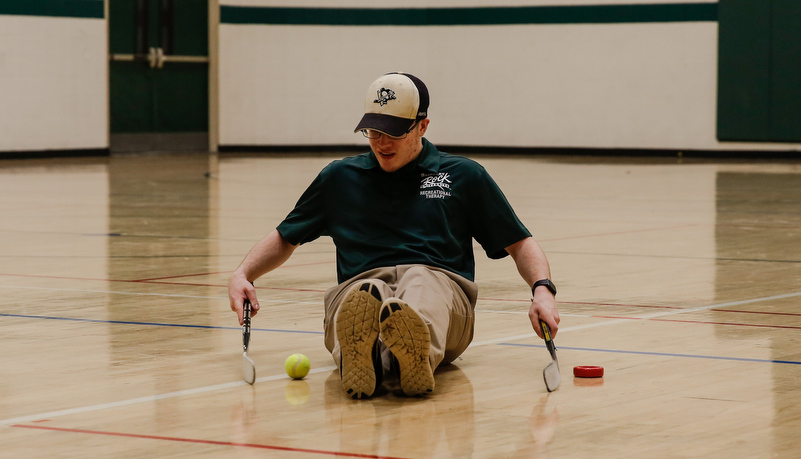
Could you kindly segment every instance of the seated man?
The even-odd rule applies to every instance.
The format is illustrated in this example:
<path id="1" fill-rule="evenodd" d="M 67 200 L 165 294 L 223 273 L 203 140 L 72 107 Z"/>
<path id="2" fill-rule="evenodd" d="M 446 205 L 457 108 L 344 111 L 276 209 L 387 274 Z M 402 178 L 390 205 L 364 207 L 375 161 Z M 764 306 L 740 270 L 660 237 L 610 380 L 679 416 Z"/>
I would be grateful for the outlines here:
<path id="1" fill-rule="evenodd" d="M 231 277 L 229 284 L 230 305 L 242 321 L 244 300 L 251 300 L 254 315 L 260 308 L 252 281 L 283 264 L 298 246 L 324 235 L 332 237 L 336 250 L 338 283 L 325 293 L 325 344 L 340 369 L 343 390 L 353 398 L 366 398 L 376 393 L 386 373 L 397 377 L 403 393 L 412 396 L 429 394 L 435 387 L 434 369 L 457 358 L 472 341 L 477 287 L 474 281 L 475 267 L 472 240 L 477 240 L 490 258 L 496 259 L 511 255 L 523 280 L 533 287 L 529 318 L 536 333 L 541 337 L 540 318 L 547 323 L 555 336 L 559 321 L 547 258 L 484 168 L 472 160 L 438 151 L 424 136 L 430 121 L 427 116 L 430 95 L 423 82 L 411 74 L 389 73 L 372 82 L 365 101 L 365 114 L 355 129 L 369 139 L 371 152 L 332 162 L 320 172 L 282 223 L 271 233 L 257 243 Z"/>

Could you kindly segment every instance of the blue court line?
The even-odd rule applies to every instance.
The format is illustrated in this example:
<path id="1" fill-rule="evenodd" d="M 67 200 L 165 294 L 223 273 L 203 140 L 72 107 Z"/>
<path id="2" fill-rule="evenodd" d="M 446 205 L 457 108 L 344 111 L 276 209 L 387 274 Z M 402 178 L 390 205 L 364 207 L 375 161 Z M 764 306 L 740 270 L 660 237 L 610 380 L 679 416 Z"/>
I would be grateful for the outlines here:
<path id="1" fill-rule="evenodd" d="M 742 358 L 686 354 L 653 352 L 607 349 L 588 348 L 560 346 L 557 349 L 568 350 L 641 355 L 692 358 L 748 362 L 801 365 L 801 361 Z M 138 325 L 168 327 L 224 330 L 241 330 L 241 327 L 230 327 L 184 324 L 173 324 L 150 322 L 124 321 L 73 318 L 49 316 L 41 316 L 0 313 L 0 317 L 6 317 L 65 321 L 89 323 L 119 324 L 126 325 Z M 323 335 L 322 331 L 287 330 L 277 329 L 251 328 L 252 331 Z M 537 345 L 513 343 L 497 343 L 501 345 L 508 346 L 545 348 L 545 345 Z"/>
<path id="2" fill-rule="evenodd" d="M 226 330 L 241 330 L 241 327 L 229 327 L 201 325 L 183 324 L 175 324 L 148 322 L 126 321 L 104 320 L 75 318 L 48 316 L 41 316 L 0 313 L 0 317 L 8 317 L 34 319 L 54 320 L 78 322 L 112 324 L 135 325 L 187 328 L 205 329 Z M 283 333 L 310 334 L 316 334 L 323 335 L 322 331 L 285 330 L 277 329 L 251 328 L 251 331 L 276 332 Z"/>
<path id="3" fill-rule="evenodd" d="M 557 349 L 566 350 L 570 350 L 598 352 L 644 355 L 656 356 L 677 357 L 735 361 L 780 364 L 801 365 L 801 361 L 776 360 L 729 357 L 701 355 L 653 352 L 622 350 L 586 348 L 561 346 Z M 545 345 L 537 345 L 510 343 L 499 343 L 499 345 L 527 347 L 534 347 L 545 348 Z"/>

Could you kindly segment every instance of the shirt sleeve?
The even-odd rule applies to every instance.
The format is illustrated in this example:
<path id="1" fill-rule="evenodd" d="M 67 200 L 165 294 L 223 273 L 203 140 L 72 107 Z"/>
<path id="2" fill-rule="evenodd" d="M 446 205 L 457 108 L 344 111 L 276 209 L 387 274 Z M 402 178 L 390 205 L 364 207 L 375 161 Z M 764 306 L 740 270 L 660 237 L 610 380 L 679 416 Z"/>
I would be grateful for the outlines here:
<path id="1" fill-rule="evenodd" d="M 327 234 L 326 190 L 326 176 L 330 166 L 322 170 L 301 196 L 293 209 L 277 227 L 278 232 L 290 243 L 294 245 L 303 244 L 313 241 L 323 235 Z"/>
<path id="2" fill-rule="evenodd" d="M 508 255 L 505 248 L 521 240 L 531 236 L 531 234 L 515 213 L 501 189 L 484 168 L 479 164 L 471 188 L 471 202 L 474 206 L 471 215 L 471 225 L 473 229 L 473 237 L 482 247 L 490 259 L 499 259 Z"/>

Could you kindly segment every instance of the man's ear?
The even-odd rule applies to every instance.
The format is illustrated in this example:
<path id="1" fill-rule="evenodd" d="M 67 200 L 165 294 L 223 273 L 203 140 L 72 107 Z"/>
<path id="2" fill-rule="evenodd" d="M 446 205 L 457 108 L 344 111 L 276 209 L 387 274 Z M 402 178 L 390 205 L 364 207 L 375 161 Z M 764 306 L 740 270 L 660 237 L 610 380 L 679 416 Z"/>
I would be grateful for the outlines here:
<path id="1" fill-rule="evenodd" d="M 428 127 L 430 121 L 431 120 L 427 118 L 422 120 L 419 123 L 420 128 L 419 126 L 421 136 L 424 135 Z"/>

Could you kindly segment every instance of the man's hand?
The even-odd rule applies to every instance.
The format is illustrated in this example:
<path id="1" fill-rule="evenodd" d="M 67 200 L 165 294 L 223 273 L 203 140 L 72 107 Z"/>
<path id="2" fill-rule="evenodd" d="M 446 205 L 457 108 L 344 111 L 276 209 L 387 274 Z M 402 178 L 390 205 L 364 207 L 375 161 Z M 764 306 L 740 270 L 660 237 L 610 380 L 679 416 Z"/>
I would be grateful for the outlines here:
<path id="1" fill-rule="evenodd" d="M 260 308 L 256 294 L 255 288 L 252 283 L 248 281 L 244 275 L 236 271 L 229 281 L 228 291 L 231 310 L 237 313 L 240 325 L 244 324 L 244 315 L 243 306 L 246 299 L 250 301 L 252 308 L 251 316 L 255 316 Z"/>
<path id="2" fill-rule="evenodd" d="M 254 287 L 250 279 L 254 280 L 280 266 L 289 258 L 297 246 L 291 244 L 283 238 L 277 230 L 273 230 L 253 247 L 240 265 L 234 272 L 229 281 L 228 291 L 231 310 L 237 313 L 240 325 L 243 325 L 243 306 L 245 299 L 249 300 L 252 306 L 251 316 L 255 316 L 260 308 Z"/>
<path id="3" fill-rule="evenodd" d="M 550 329 L 552 338 L 556 336 L 560 319 L 554 296 L 543 286 L 537 288 L 529 310 L 529 317 L 533 328 L 538 336 L 544 340 L 544 336 L 539 321 L 542 320 L 546 322 Z"/>

